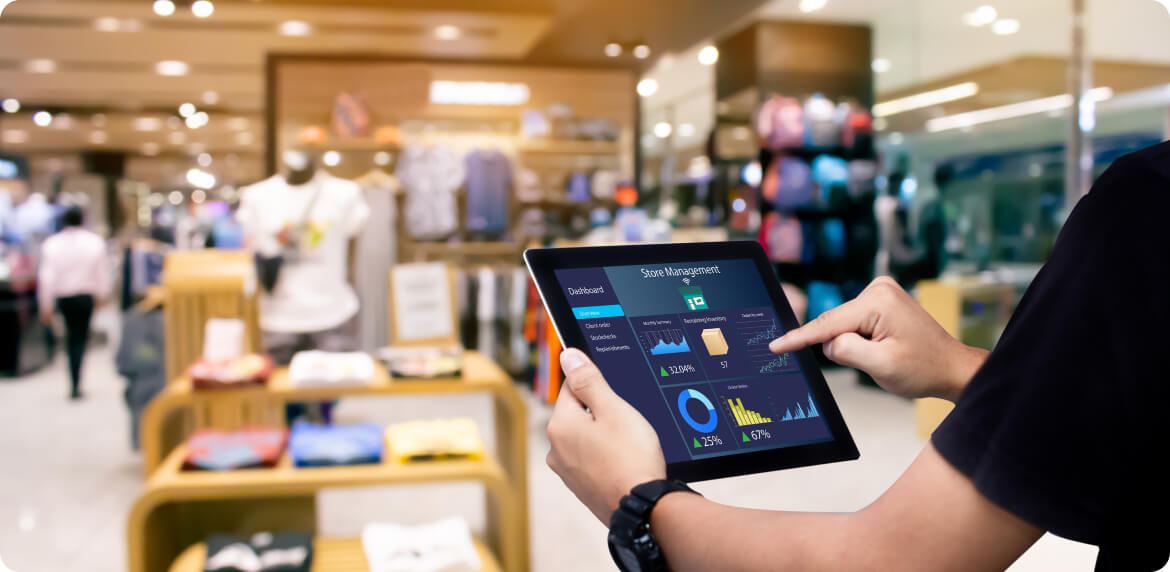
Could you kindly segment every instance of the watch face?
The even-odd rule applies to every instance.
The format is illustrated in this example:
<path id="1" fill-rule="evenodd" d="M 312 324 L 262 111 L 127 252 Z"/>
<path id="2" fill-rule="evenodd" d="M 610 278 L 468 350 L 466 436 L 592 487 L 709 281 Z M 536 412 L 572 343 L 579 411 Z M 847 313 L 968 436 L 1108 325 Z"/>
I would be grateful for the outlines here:
<path id="1" fill-rule="evenodd" d="M 627 547 L 615 546 L 615 551 L 619 561 L 622 570 L 626 572 L 641 572 L 641 566 L 636 553 Z"/>

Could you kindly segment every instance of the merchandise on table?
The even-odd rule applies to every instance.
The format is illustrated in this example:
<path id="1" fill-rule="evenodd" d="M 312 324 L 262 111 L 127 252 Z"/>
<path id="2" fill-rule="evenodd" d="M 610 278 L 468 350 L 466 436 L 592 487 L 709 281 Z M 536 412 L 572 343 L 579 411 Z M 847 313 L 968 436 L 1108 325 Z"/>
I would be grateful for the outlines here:
<path id="1" fill-rule="evenodd" d="M 207 554 L 204 566 L 204 572 L 309 572 L 312 566 L 313 556 L 312 538 L 309 534 L 298 532 L 259 532 L 248 538 L 226 535 L 212 535 L 206 540 Z"/>
<path id="2" fill-rule="evenodd" d="M 485 453 L 484 445 L 474 421 L 468 418 L 406 422 L 387 426 L 386 433 L 388 454 L 397 462 L 462 459 L 481 459 Z"/>
<path id="3" fill-rule="evenodd" d="M 373 359 L 367 354 L 360 352 L 330 352 L 311 350 L 296 353 L 292 359 L 289 370 L 289 382 L 295 387 L 305 387 L 339 385 L 365 385 L 370 383 L 375 375 L 376 369 Z"/>
<path id="4" fill-rule="evenodd" d="M 384 431 L 381 426 L 374 424 L 340 425 L 318 425 L 298 420 L 290 431 L 288 449 L 295 466 L 304 467 L 343 465 L 375 464 L 381 462 L 383 453 Z"/>
<path id="5" fill-rule="evenodd" d="M 433 347 L 429 345 L 418 347 L 387 347 L 379 350 L 379 358 L 386 366 L 391 376 L 403 378 L 444 378 L 457 377 L 461 375 L 463 356 L 463 349 L 459 346 Z"/>
<path id="6" fill-rule="evenodd" d="M 197 430 L 187 439 L 187 452 L 183 466 L 183 470 L 214 470 L 218 471 L 250 468 L 271 467 L 276 465 L 284 451 L 287 435 L 284 429 L 252 427 L 236 432 L 228 432 L 206 429 Z"/>
<path id="7" fill-rule="evenodd" d="M 248 354 L 233 359 L 214 361 L 210 361 L 202 358 L 188 368 L 187 374 L 196 390 L 219 390 L 264 385 L 274 369 L 274 363 L 271 357 L 258 354 Z"/>
<path id="8" fill-rule="evenodd" d="M 362 543 L 371 572 L 474 572 L 482 569 L 482 562 L 475 548 L 468 524 L 463 518 L 452 517 L 424 525 L 409 526 L 392 523 L 372 523 L 363 528 Z"/>

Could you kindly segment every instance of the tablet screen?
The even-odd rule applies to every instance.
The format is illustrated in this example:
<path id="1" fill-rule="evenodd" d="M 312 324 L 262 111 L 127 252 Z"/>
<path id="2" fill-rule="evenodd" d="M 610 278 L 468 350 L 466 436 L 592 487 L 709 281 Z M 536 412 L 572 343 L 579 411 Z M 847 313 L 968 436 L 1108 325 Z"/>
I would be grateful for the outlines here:
<path id="1" fill-rule="evenodd" d="M 830 441 L 834 438 L 795 355 L 770 353 L 768 343 L 784 332 L 758 268 L 750 258 L 699 262 L 561 269 L 554 272 L 591 355 L 614 390 L 646 416 L 657 432 L 668 464 L 733 454 Z"/>

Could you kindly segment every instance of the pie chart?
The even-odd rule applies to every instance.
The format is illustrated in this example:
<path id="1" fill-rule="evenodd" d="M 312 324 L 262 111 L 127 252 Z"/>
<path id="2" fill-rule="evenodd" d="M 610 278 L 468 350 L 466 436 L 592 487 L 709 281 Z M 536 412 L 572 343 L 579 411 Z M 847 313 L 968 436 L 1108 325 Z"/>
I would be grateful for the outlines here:
<path id="1" fill-rule="evenodd" d="M 691 428 L 700 433 L 710 433 L 716 428 L 717 422 L 716 412 L 712 402 L 709 398 L 697 390 L 691 389 L 686 389 L 679 394 L 677 403 L 678 409 L 682 418 Z M 700 423 L 693 418 L 687 409 L 687 403 L 692 399 L 700 402 L 707 410 L 707 419 L 704 423 Z"/>

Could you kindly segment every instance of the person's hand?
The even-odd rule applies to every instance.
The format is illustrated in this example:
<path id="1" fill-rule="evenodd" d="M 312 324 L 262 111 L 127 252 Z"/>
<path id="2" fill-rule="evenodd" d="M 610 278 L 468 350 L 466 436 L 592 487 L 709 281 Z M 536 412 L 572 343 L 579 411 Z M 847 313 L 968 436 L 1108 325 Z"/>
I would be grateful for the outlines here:
<path id="1" fill-rule="evenodd" d="M 857 298 L 825 313 L 802 327 L 793 330 L 771 342 L 770 349 L 776 353 L 790 352 L 813 344 L 822 343 L 825 356 L 839 364 L 860 369 L 871 375 L 879 385 L 892 393 L 906 397 L 938 397 L 954 401 L 986 357 L 986 351 L 964 345 L 952 337 L 913 299 L 893 279 L 879 276 Z"/>
<path id="2" fill-rule="evenodd" d="M 42 309 L 39 313 L 39 318 L 42 323 L 47 326 L 52 326 L 53 312 L 49 310 Z"/>
<path id="3" fill-rule="evenodd" d="M 621 498 L 635 486 L 650 481 L 665 478 L 665 462 L 656 432 L 641 414 L 613 391 L 598 369 L 582 351 L 567 348 L 560 356 L 566 378 L 547 429 L 551 447 L 546 462 L 598 519 L 607 525 Z"/>

